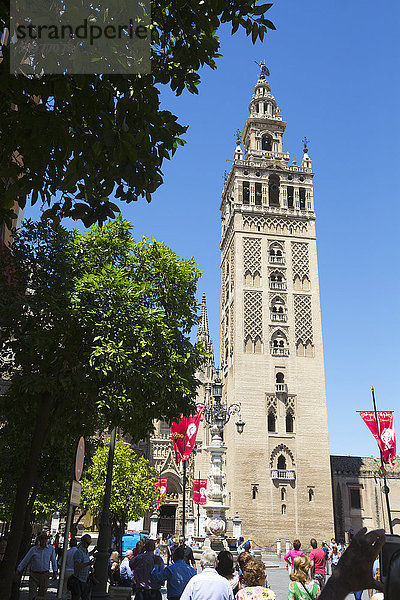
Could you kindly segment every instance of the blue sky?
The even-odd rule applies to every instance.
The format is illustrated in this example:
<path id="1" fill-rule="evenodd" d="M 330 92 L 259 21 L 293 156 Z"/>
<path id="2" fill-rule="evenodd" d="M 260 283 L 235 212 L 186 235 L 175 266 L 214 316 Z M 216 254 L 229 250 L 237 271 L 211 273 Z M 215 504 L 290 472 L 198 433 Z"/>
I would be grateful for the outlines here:
<path id="1" fill-rule="evenodd" d="M 185 139 L 187 143 L 164 168 L 165 182 L 148 205 L 144 200 L 124 208 L 124 215 L 134 223 L 136 237 L 151 236 L 163 240 L 182 257 L 194 256 L 203 273 L 198 292 L 207 294 L 209 324 L 216 351 L 219 337 L 219 271 L 220 203 L 224 170 L 229 170 L 235 146 L 234 131 L 243 128 L 258 71 L 254 61 L 265 60 L 271 72 L 269 82 L 287 125 L 283 147 L 300 162 L 304 134 L 310 139 L 309 154 L 313 161 L 323 333 L 331 452 L 336 454 L 377 455 L 375 442 L 355 410 L 371 408 L 370 386 L 374 384 L 379 408 L 389 410 L 398 408 L 396 374 L 399 370 L 399 319 L 398 225 L 400 221 L 398 173 L 400 128 L 398 113 L 399 82 L 398 71 L 400 55 L 398 40 L 400 5 L 394 1 L 383 0 L 380 4 L 370 1 L 278 0 L 268 13 L 278 30 L 267 35 L 263 43 L 252 44 L 245 34 L 230 35 L 229 27 L 220 29 L 222 59 L 218 59 L 218 71 L 204 69 L 198 97 L 186 93 L 177 98 L 167 90 L 162 92 L 163 105 L 179 116 L 180 123 L 191 125 Z M 35 214 L 29 208 L 25 215 Z"/>

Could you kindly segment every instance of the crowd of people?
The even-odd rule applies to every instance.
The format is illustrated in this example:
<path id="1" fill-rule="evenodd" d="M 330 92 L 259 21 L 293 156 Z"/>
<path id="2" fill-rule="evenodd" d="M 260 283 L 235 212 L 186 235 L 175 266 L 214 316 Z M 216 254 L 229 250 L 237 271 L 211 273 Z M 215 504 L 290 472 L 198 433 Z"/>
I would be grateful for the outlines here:
<path id="1" fill-rule="evenodd" d="M 134 551 L 127 551 L 121 563 L 116 564 L 117 556 L 110 556 L 110 584 L 115 585 L 130 585 L 135 591 L 137 600 L 161 600 L 161 585 L 167 582 L 167 600 L 275 600 L 276 596 L 269 584 L 264 563 L 256 558 L 252 549 L 252 540 L 238 539 L 238 557 L 236 566 L 231 552 L 224 550 L 217 554 L 209 548 L 202 553 L 200 563 L 201 571 L 198 575 L 192 549 L 187 545 L 184 537 L 180 536 L 178 542 L 173 538 L 167 541 L 167 566 L 160 555 L 159 542 L 148 540 L 142 549 L 140 541 Z M 313 600 L 320 597 L 325 586 L 327 574 L 332 574 L 338 567 L 339 560 L 346 548 L 332 539 L 329 548 L 324 541 L 319 548 L 316 539 L 312 538 L 310 542 L 311 550 L 308 557 L 302 549 L 300 540 L 294 540 L 292 549 L 284 557 L 289 574 L 289 579 L 287 595 L 288 600 Z M 378 585 L 368 588 L 369 599 L 380 600 L 379 593 L 373 595 Z M 355 600 L 361 599 L 362 591 L 354 591 Z M 119 576 L 118 582 L 112 574 L 118 566 Z M 375 560 L 374 567 L 374 576 L 378 575 Z"/>
<path id="2" fill-rule="evenodd" d="M 197 573 L 196 562 L 191 547 L 187 545 L 184 535 L 170 543 L 166 566 L 161 554 L 159 540 L 138 541 L 134 549 L 126 551 L 122 561 L 116 551 L 110 553 L 108 575 L 110 586 L 130 587 L 136 600 L 162 600 L 161 587 L 166 582 L 168 600 L 276 600 L 276 595 L 269 584 L 264 563 L 256 558 L 252 550 L 252 540 L 240 540 L 237 563 L 235 567 L 233 554 L 227 550 L 217 553 L 210 548 L 204 549 L 200 561 L 201 572 Z M 339 561 L 344 550 L 332 539 L 329 549 L 323 541 L 320 548 L 313 537 L 310 541 L 311 551 L 308 557 L 301 549 L 300 540 L 294 540 L 292 549 L 284 556 L 289 574 L 287 598 L 291 600 L 342 600 L 351 590 L 356 600 L 361 600 L 362 590 L 356 591 L 356 581 L 368 591 L 370 600 L 381 600 L 383 596 L 380 591 L 382 587 L 375 579 L 378 575 L 377 555 L 384 541 L 384 533 L 380 530 L 366 534 L 366 530 L 361 530 L 354 538 L 349 550 L 343 556 L 343 560 Z M 78 544 L 76 538 L 71 538 L 67 553 L 63 597 L 70 596 L 71 600 L 90 600 L 91 574 L 95 549 L 89 552 L 92 540 L 90 534 L 84 534 Z M 17 568 L 16 577 L 20 577 L 26 567 L 30 567 L 29 594 L 30 600 L 45 598 L 51 572 L 55 577 L 60 566 L 61 556 L 57 559 L 54 545 L 50 545 L 47 534 L 42 532 Z M 332 575 L 326 584 L 326 564 L 332 564 Z"/>

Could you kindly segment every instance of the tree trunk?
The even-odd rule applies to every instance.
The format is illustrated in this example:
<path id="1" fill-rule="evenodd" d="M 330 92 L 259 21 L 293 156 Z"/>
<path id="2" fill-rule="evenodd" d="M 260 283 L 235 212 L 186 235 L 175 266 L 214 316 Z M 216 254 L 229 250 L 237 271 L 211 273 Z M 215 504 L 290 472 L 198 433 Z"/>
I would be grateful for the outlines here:
<path id="1" fill-rule="evenodd" d="M 23 472 L 18 482 L 10 531 L 8 538 L 7 547 L 0 569 L 0 598 L 3 600 L 9 600 L 12 586 L 13 579 L 18 557 L 18 553 L 24 532 L 25 518 L 28 503 L 31 491 L 33 486 L 42 449 L 48 433 L 48 427 L 50 415 L 51 401 L 47 394 L 42 396 L 36 417 L 36 421 L 33 433 L 29 452 L 27 454 Z"/>
<path id="2" fill-rule="evenodd" d="M 83 513 L 82 512 L 76 522 L 72 522 L 71 524 L 70 535 L 71 533 L 71 538 L 77 537 L 78 525 L 82 518 L 84 518 L 86 514 L 86 512 Z"/>
<path id="3" fill-rule="evenodd" d="M 31 544 L 32 532 L 32 524 L 30 519 L 32 506 L 31 507 L 31 500 L 25 518 L 24 526 L 23 535 L 18 554 L 17 565 L 21 561 L 29 549 Z M 13 581 L 11 595 L 11 600 L 18 600 L 20 592 L 20 582 L 18 579 L 17 581 Z"/>

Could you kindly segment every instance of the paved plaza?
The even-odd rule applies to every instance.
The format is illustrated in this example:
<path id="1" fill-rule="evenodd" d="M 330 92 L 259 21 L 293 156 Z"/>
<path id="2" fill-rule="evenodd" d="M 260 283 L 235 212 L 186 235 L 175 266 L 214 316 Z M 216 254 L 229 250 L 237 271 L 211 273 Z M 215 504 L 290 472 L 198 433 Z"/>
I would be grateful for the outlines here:
<path id="1" fill-rule="evenodd" d="M 289 578 L 288 573 L 281 560 L 276 562 L 277 566 L 268 568 L 267 571 L 269 581 L 272 589 L 276 594 L 277 600 L 287 600 L 288 596 L 288 588 Z M 28 582 L 27 578 L 24 578 L 22 592 L 20 596 L 20 600 L 28 600 Z M 56 588 L 52 581 L 48 593 L 48 600 L 54 600 L 56 597 Z M 368 600 L 368 595 L 365 590 L 362 597 L 362 600 Z M 166 589 L 163 587 L 163 600 L 166 600 Z M 349 595 L 348 600 L 354 600 L 354 595 Z M 214 600 L 211 597 L 210 600 Z"/>

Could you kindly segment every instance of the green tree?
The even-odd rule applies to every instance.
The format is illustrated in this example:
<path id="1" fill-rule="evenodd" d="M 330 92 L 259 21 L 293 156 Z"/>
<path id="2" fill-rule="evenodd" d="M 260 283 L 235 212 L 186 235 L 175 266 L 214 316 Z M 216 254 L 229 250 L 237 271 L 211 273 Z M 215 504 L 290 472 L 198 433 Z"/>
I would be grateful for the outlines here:
<path id="1" fill-rule="evenodd" d="M 276 27 L 264 16 L 272 4 L 257 4 L 256 0 L 158 0 L 152 3 L 151 29 L 152 73 L 147 75 L 47 75 L 43 77 L 10 76 L 9 47 L 4 43 L 0 48 L 0 53 L 4 58 L 0 64 L 0 126 L 2 150 L 0 154 L 0 180 L 9 184 L 0 186 L 0 221 L 10 222 L 14 202 L 17 197 L 22 206 L 30 193 L 32 204 L 39 200 L 48 206 L 49 216 L 81 219 L 85 225 L 104 221 L 116 214 L 118 207 L 109 199 L 113 192 L 118 200 L 129 203 L 143 196 L 148 201 L 162 182 L 162 163 L 173 155 L 187 128 L 179 124 L 175 115 L 160 108 L 160 84 L 169 85 L 177 95 L 186 89 L 191 93 L 197 93 L 200 80 L 199 71 L 205 64 L 215 70 L 220 46 L 217 31 L 221 24 L 232 24 L 232 34 L 242 27 L 253 41 L 262 40 L 267 31 Z M 129 0 L 120 0 L 106 5 L 95 1 L 90 4 L 92 15 L 102 22 L 115 6 L 122 10 L 129 8 Z M 8 3 L 0 3 L 0 30 L 9 24 Z M 60 2 L 43 4 L 45 11 L 55 11 L 54 22 L 59 22 Z M 67 19 L 69 11 L 76 11 L 75 2 L 62 3 L 63 17 Z M 23 16 L 29 13 L 29 3 L 21 2 Z M 120 61 L 127 61 L 121 54 Z"/>
<path id="2" fill-rule="evenodd" d="M 112 524 L 119 548 L 124 530 L 128 521 L 137 520 L 145 515 L 146 511 L 151 509 L 156 499 L 155 480 L 154 470 L 146 459 L 137 455 L 133 449 L 121 440 L 117 440 L 115 448 L 110 509 Z M 105 478 L 109 448 L 109 439 L 103 445 L 99 446 L 94 455 L 91 463 L 86 471 L 82 481 L 82 495 L 80 509 L 86 512 L 89 510 L 94 517 L 100 517 L 103 505 Z"/>
<path id="3" fill-rule="evenodd" d="M 187 414 L 192 410 L 197 386 L 195 373 L 204 359 L 204 349 L 190 342 L 190 331 L 198 320 L 198 307 L 195 295 L 199 272 L 193 259 L 181 260 L 161 242 L 150 240 L 134 241 L 129 222 L 119 218 L 102 226 L 93 226 L 85 233 L 69 232 L 60 226 L 51 229 L 43 222 L 28 222 L 13 243 L 9 254 L 5 251 L 0 252 L 0 339 L 2 356 L 10 355 L 12 359 L 2 364 L 2 374 L 8 376 L 11 382 L 6 394 L 0 398 L 0 415 L 7 420 L 18 419 L 19 412 L 29 416 L 30 426 L 25 433 L 29 442 L 20 476 L 17 483 L 12 521 L 7 552 L 0 568 L 0 596 L 8 599 L 12 574 L 22 536 L 27 503 L 38 476 L 41 456 L 47 442 L 60 427 L 83 428 L 87 435 L 118 425 L 137 441 L 150 433 L 154 419 L 173 420 L 181 411 Z"/>

